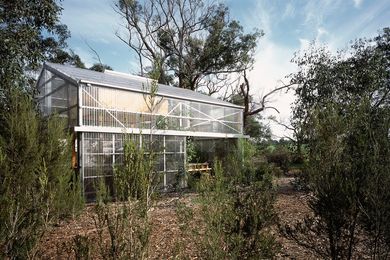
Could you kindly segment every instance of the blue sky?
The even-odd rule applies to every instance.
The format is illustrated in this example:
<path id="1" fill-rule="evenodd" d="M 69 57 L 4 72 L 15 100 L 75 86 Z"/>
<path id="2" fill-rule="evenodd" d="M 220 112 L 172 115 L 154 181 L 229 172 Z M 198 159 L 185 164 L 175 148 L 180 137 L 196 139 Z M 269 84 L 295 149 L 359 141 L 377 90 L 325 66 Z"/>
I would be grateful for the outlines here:
<path id="1" fill-rule="evenodd" d="M 293 1 L 285 0 L 226 0 L 221 2 L 225 3 L 230 9 L 232 19 L 239 20 L 247 31 L 258 28 L 264 31 L 265 35 L 259 41 L 255 59 L 254 69 L 249 74 L 250 82 L 253 87 L 253 95 L 258 97 L 279 85 L 284 76 L 294 71 L 296 66 L 289 62 L 295 52 L 305 48 L 313 40 L 328 45 L 331 51 L 346 47 L 350 41 L 356 38 L 375 36 L 381 28 L 390 26 L 390 1 L 386 0 L 297 0 Z M 75 51 L 88 66 L 96 61 L 94 55 L 88 47 L 86 41 L 98 52 L 103 62 L 112 66 L 114 70 L 124 72 L 137 73 L 138 69 L 135 57 L 127 46 L 115 36 L 115 32 L 120 28 L 121 22 L 118 15 L 113 10 L 114 0 L 65 0 L 61 3 L 63 7 L 62 22 L 67 25 L 72 35 L 68 42 L 69 47 Z M 282 113 L 274 114 L 278 119 L 286 123 L 290 116 L 290 105 L 294 99 L 292 93 L 281 93 L 273 97 L 273 103 Z M 271 126 L 276 137 L 281 137 L 286 134 L 283 128 L 272 125 Z"/>

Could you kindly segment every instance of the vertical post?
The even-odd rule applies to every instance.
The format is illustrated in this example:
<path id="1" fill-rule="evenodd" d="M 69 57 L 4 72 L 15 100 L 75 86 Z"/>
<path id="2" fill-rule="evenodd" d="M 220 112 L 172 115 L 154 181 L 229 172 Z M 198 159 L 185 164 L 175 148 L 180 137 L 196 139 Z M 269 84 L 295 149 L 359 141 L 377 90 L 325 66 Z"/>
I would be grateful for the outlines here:
<path id="1" fill-rule="evenodd" d="M 79 149 L 80 159 L 79 165 L 80 173 L 80 179 L 82 190 L 82 194 L 85 199 L 85 191 L 84 174 L 84 164 L 85 160 L 84 159 L 84 154 L 85 150 L 84 148 L 85 144 L 84 139 L 84 133 L 80 133 L 80 140 L 79 142 L 80 144 L 78 148 Z"/>
<path id="2" fill-rule="evenodd" d="M 114 175 L 115 160 L 115 133 L 112 133 L 112 163 L 113 173 Z"/>
<path id="3" fill-rule="evenodd" d="M 64 84 L 65 84 L 64 88 L 66 89 L 66 96 L 67 104 L 67 108 L 68 128 L 70 125 L 70 99 L 69 101 L 70 94 L 69 96 L 70 88 L 70 84 L 65 80 L 64 79 Z"/>
<path id="4" fill-rule="evenodd" d="M 78 115 L 78 122 L 79 126 L 82 126 L 83 124 L 83 119 L 82 108 L 83 104 L 82 99 L 82 91 L 84 86 L 82 85 L 78 85 Z"/>
<path id="5" fill-rule="evenodd" d="M 186 141 L 187 143 L 187 137 L 183 137 L 183 147 L 184 157 L 183 155 L 184 160 L 183 164 L 184 178 L 182 183 L 181 184 L 181 188 L 186 188 L 187 186 L 187 181 L 188 177 L 187 172 L 187 155 L 186 150 L 187 152 L 187 146 Z"/>
<path id="6" fill-rule="evenodd" d="M 189 129 L 189 131 L 192 131 L 191 126 L 191 124 L 192 114 L 193 116 L 192 111 L 191 109 L 193 108 L 189 105 L 186 105 L 186 111 L 188 111 L 187 115 L 186 116 L 187 118 L 188 126 L 186 126 L 186 129 Z M 186 100 L 185 102 L 187 102 Z"/>
<path id="7" fill-rule="evenodd" d="M 240 128 L 242 135 L 244 132 L 244 128 L 243 130 L 244 124 L 244 123 L 243 108 L 242 110 L 241 108 L 241 114 L 240 112 L 241 118 L 241 130 Z"/>
<path id="8" fill-rule="evenodd" d="M 182 102 L 180 102 L 180 112 L 179 116 L 180 114 L 179 125 L 179 130 L 182 130 L 183 124 L 183 109 Z"/>
<path id="9" fill-rule="evenodd" d="M 48 80 L 55 77 L 49 72 L 47 71 L 45 74 L 46 87 L 45 95 L 47 95 L 46 97 L 45 98 L 47 102 L 47 114 L 45 115 L 50 115 L 52 110 L 52 95 L 48 95 L 50 92 L 52 92 L 52 80 Z M 51 77 L 49 79 L 49 73 Z"/>
<path id="10" fill-rule="evenodd" d="M 164 176 L 164 189 L 165 191 L 167 186 L 167 182 L 166 169 L 167 171 L 166 164 L 166 137 L 164 134 L 163 139 L 163 158 L 164 164 L 163 162 Z"/>

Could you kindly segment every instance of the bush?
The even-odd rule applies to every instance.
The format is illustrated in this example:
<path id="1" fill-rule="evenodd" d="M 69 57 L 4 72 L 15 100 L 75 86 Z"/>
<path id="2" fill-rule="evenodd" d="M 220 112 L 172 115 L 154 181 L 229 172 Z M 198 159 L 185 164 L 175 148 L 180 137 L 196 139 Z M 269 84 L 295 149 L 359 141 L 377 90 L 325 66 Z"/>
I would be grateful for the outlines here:
<path id="1" fill-rule="evenodd" d="M 288 173 L 289 167 L 292 161 L 292 157 L 291 153 L 287 148 L 283 147 L 277 147 L 275 150 L 266 154 L 267 161 L 270 163 L 273 163 L 281 169 L 286 175 L 287 171 Z"/>
<path id="2" fill-rule="evenodd" d="M 202 251 L 206 259 L 249 258 L 272 258 L 276 252 L 277 244 L 274 237 L 270 234 L 268 229 L 274 222 L 276 218 L 273 206 L 275 198 L 272 188 L 272 179 L 269 174 L 262 175 L 262 180 L 253 181 L 244 185 L 238 181 L 253 179 L 253 171 L 250 176 L 239 176 L 238 179 L 232 173 L 226 174 L 223 170 L 220 162 L 216 162 L 214 166 L 215 176 L 211 181 L 204 182 L 201 192 L 201 215 L 205 225 L 205 233 L 202 239 Z M 240 162 L 231 162 L 239 166 Z"/>
<path id="3" fill-rule="evenodd" d="M 115 166 L 114 177 L 116 203 L 112 203 L 107 186 L 103 181 L 99 182 L 97 186 L 97 203 L 95 207 L 94 221 L 98 234 L 98 245 L 101 257 L 111 259 L 145 259 L 148 253 L 148 249 L 150 232 L 150 226 L 148 212 L 152 204 L 151 195 L 157 184 L 156 177 L 158 173 L 154 168 L 154 151 L 141 148 L 134 142 L 132 136 L 129 135 L 125 137 L 124 146 L 123 164 Z M 105 240 L 106 236 L 110 239 Z"/>
<path id="4" fill-rule="evenodd" d="M 345 259 L 369 257 L 373 259 L 384 259 L 389 257 L 389 227 L 390 213 L 388 200 L 390 196 L 388 191 L 390 162 L 390 138 L 389 66 L 390 28 L 385 28 L 376 37 L 369 39 L 356 39 L 350 47 L 334 55 L 325 48 L 317 48 L 313 45 L 308 51 L 294 58 L 299 68 L 298 72 L 292 75 L 291 83 L 296 85 L 295 92 L 297 97 L 293 113 L 293 120 L 301 140 L 307 143 L 308 158 L 306 172 L 311 195 L 310 205 L 313 215 L 307 217 L 306 221 L 295 226 L 290 230 L 297 242 L 303 244 L 318 254 L 321 258 Z M 364 246 L 368 249 L 359 254 L 356 248 Z"/>
<path id="5" fill-rule="evenodd" d="M 145 204 L 140 201 L 136 201 L 129 198 L 128 200 L 114 203 L 109 202 L 108 199 L 98 198 L 94 213 L 94 221 L 98 236 L 97 244 L 100 254 L 103 259 L 144 259 L 147 257 L 150 231 L 150 226 L 145 208 Z"/>
<path id="6" fill-rule="evenodd" d="M 312 194 L 309 204 L 313 214 L 300 223 L 286 228 L 286 234 L 300 244 L 308 248 L 321 257 L 336 259 L 349 259 L 362 256 L 357 254 L 356 248 L 361 236 L 367 237 L 363 242 L 367 248 L 364 254 L 374 258 L 388 258 L 390 208 L 388 204 L 390 193 L 387 188 L 386 184 L 390 183 L 390 142 L 388 138 L 389 116 L 382 114 L 378 119 L 366 101 L 354 106 L 353 114 L 346 118 L 340 115 L 338 106 L 329 104 L 326 110 L 317 111 L 311 119 L 313 134 L 310 140 L 310 154 L 305 173 L 307 186 Z"/>
<path id="7" fill-rule="evenodd" d="M 39 116 L 34 109 L 33 102 L 29 96 L 15 90 L 10 97 L 8 109 L 0 112 L 1 121 L 4 123 L 0 132 L 0 245 L 0 256 L 4 257 L 25 259 L 34 256 L 36 243 L 40 239 L 48 225 L 59 218 L 77 212 L 82 206 L 82 200 L 77 185 L 70 184 L 75 174 L 71 168 L 68 137 L 64 131 L 65 127 L 57 116 L 44 121 Z"/>

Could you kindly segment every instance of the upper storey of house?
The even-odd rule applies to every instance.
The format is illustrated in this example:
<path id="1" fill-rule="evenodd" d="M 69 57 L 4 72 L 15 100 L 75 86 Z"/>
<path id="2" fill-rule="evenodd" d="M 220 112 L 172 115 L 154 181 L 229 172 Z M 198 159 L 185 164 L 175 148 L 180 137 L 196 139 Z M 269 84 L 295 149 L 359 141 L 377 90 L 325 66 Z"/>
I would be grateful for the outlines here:
<path id="1" fill-rule="evenodd" d="M 158 85 L 155 98 L 151 98 L 150 92 L 154 82 L 150 79 L 111 71 L 99 72 L 51 63 L 45 63 L 38 81 L 38 99 L 41 111 L 46 115 L 57 113 L 62 117 L 67 118 L 69 126 L 74 127 L 76 131 L 93 132 L 122 132 L 147 133 L 153 130 L 159 134 L 214 137 L 237 137 L 242 136 L 243 118 L 243 107 L 190 90 L 159 84 Z"/>

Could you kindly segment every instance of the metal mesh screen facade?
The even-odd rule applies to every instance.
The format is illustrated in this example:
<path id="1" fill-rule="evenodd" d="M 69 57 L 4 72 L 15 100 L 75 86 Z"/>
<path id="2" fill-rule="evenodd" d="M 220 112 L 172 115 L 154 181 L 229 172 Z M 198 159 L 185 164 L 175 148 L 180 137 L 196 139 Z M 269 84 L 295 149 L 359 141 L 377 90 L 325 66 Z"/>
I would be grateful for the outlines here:
<path id="1" fill-rule="evenodd" d="M 215 105 L 192 101 L 187 101 L 164 97 L 155 97 L 158 104 L 152 114 L 147 104 L 148 96 L 145 94 L 123 90 L 90 85 L 82 85 L 82 119 L 83 125 L 105 127 L 119 127 L 149 129 L 170 130 L 234 134 L 238 134 L 242 133 L 242 110 L 240 109 Z"/>
<path id="2" fill-rule="evenodd" d="M 55 113 L 67 120 L 69 126 L 76 126 L 78 123 L 78 110 L 77 103 L 78 87 L 66 80 L 54 74 L 47 70 L 43 70 L 42 74 L 38 83 L 38 94 L 37 98 L 40 106 L 40 109 L 45 116 Z"/>
<path id="3" fill-rule="evenodd" d="M 186 137 L 191 136 L 213 138 L 234 138 L 242 136 L 243 128 L 242 108 L 221 100 L 187 90 L 161 85 L 156 97 L 157 105 L 151 110 L 149 104 L 148 85 L 150 80 L 122 77 L 84 70 L 56 64 L 50 64 L 44 66 L 37 85 L 38 89 L 37 98 L 42 115 L 46 116 L 56 113 L 66 121 L 69 128 L 74 131 L 76 139 L 73 154 L 77 161 L 76 166 L 82 182 L 87 199 L 95 196 L 95 185 L 97 181 L 103 179 L 113 189 L 112 185 L 115 166 L 123 163 L 123 143 L 125 139 L 125 133 L 134 133 L 131 137 L 136 144 L 146 148 L 150 147 L 149 133 L 154 133 L 152 142 L 153 150 L 157 151 L 156 168 L 161 174 L 160 183 L 162 187 L 168 188 L 175 183 L 178 171 L 184 170 L 185 165 Z"/>
<path id="4" fill-rule="evenodd" d="M 132 135 L 105 133 L 81 133 L 81 173 L 85 194 L 87 198 L 93 197 L 95 193 L 95 186 L 99 178 L 103 178 L 108 185 L 112 185 L 115 166 L 120 166 L 123 162 L 123 143 L 125 139 L 130 137 L 133 142 L 140 146 L 142 145 L 146 150 L 150 149 L 150 135 Z M 157 154 L 155 169 L 161 173 L 159 180 L 160 186 L 167 188 L 174 185 L 175 177 L 179 168 L 184 167 L 185 153 L 185 146 L 186 138 L 184 137 L 153 135 L 152 138 L 153 151 Z"/>

